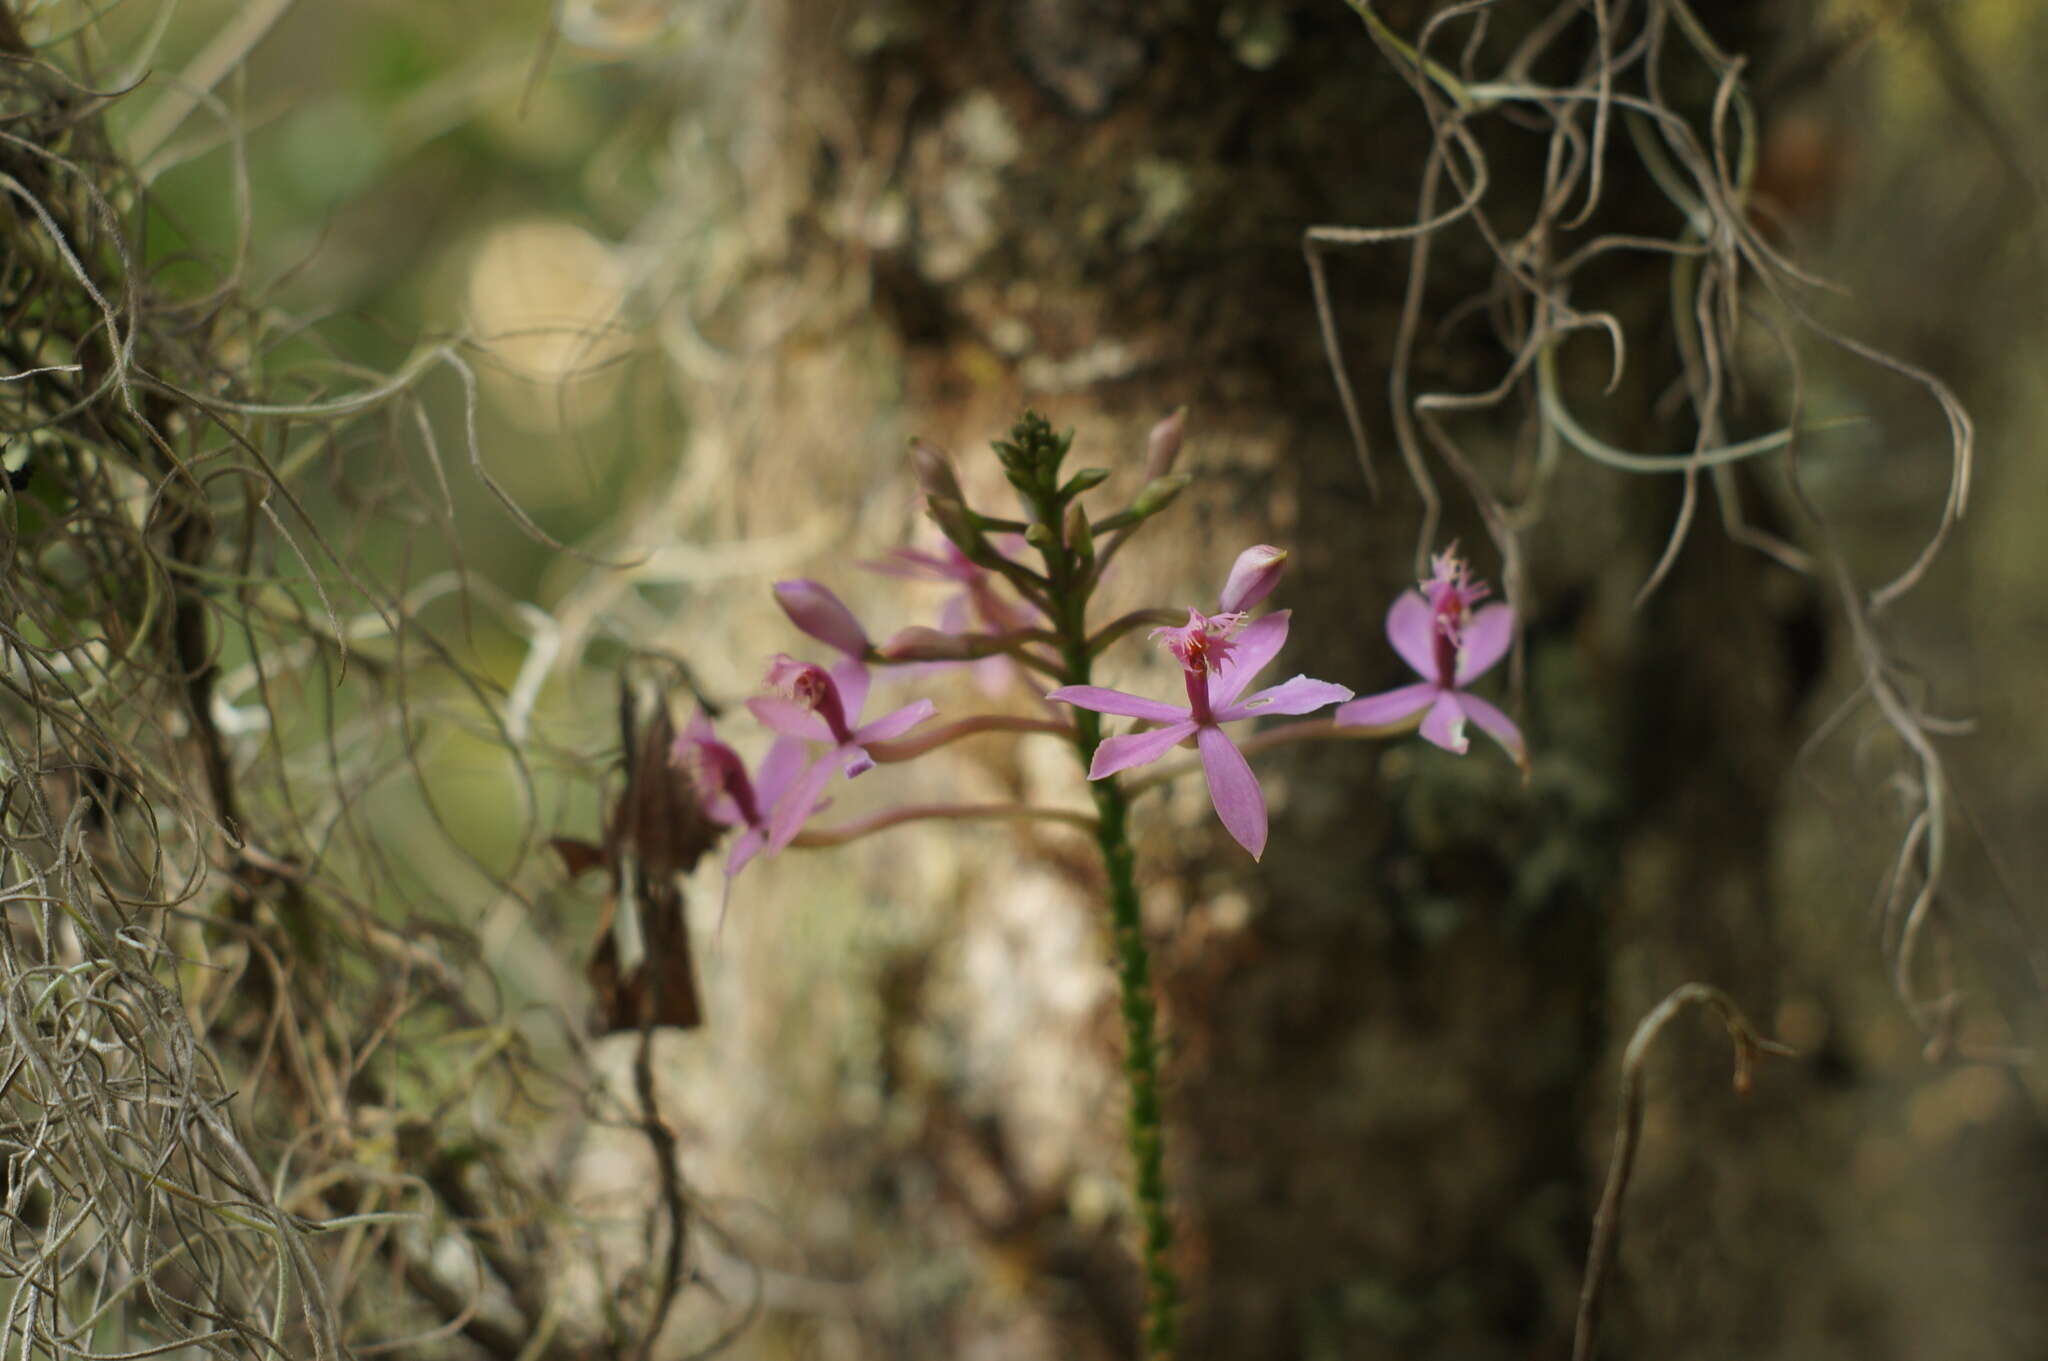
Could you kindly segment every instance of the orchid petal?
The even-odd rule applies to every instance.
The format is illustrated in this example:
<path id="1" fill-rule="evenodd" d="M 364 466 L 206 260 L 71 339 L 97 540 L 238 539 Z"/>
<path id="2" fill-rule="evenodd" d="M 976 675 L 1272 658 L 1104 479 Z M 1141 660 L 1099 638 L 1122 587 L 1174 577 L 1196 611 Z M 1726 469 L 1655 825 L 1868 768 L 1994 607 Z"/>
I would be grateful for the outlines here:
<path id="1" fill-rule="evenodd" d="M 1484 606 L 1472 613 L 1461 633 L 1459 651 L 1455 669 L 1455 683 L 1461 688 L 1488 670 L 1504 656 L 1512 642 L 1516 614 L 1510 606 L 1498 603 Z"/>
<path id="2" fill-rule="evenodd" d="M 1209 680 L 1210 701 L 1213 708 L 1219 709 L 1229 705 L 1244 691 L 1253 676 L 1269 664 L 1287 639 L 1291 611 L 1279 611 L 1256 620 L 1232 641 L 1231 651 Z"/>
<path id="3" fill-rule="evenodd" d="M 950 597 L 942 605 L 939 613 L 938 627 L 941 632 L 951 634 L 970 632 L 972 621 L 968 598 L 964 592 Z"/>
<path id="4" fill-rule="evenodd" d="M 1133 767 L 1149 763 L 1162 757 L 1196 731 L 1197 724 L 1183 716 L 1182 720 L 1164 727 L 1133 734 L 1105 739 L 1097 748 L 1089 772 L 1090 780 L 1101 779 Z"/>
<path id="5" fill-rule="evenodd" d="M 1449 751 L 1462 755 L 1468 751 L 1469 742 L 1464 732 L 1466 715 L 1460 703 L 1462 697 L 1456 691 L 1441 690 L 1422 722 L 1421 732 L 1425 739 Z"/>
<path id="6" fill-rule="evenodd" d="M 1523 737 L 1515 723 L 1502 711 L 1487 701 L 1468 694 L 1461 694 L 1459 698 L 1461 707 L 1472 722 L 1501 745 L 1526 773 L 1529 763 Z"/>
<path id="7" fill-rule="evenodd" d="M 779 738 L 764 756 L 754 781 L 755 795 L 760 807 L 771 807 L 801 775 L 808 757 L 808 751 L 800 741 L 788 738 Z"/>
<path id="8" fill-rule="evenodd" d="M 746 866 L 767 845 L 767 833 L 761 829 L 749 828 L 736 838 L 727 859 L 725 873 L 728 882 L 739 874 Z"/>
<path id="9" fill-rule="evenodd" d="M 1260 787 L 1243 754 L 1218 727 L 1204 725 L 1196 736 L 1213 806 L 1229 833 L 1257 860 L 1262 857 L 1268 830 L 1267 807 Z"/>
<path id="10" fill-rule="evenodd" d="M 813 741 L 834 742 L 829 730 L 817 714 L 802 704 L 776 696 L 750 698 L 746 703 L 749 710 L 763 724 L 781 735 Z"/>
<path id="11" fill-rule="evenodd" d="M 749 828 L 735 840 L 727 859 L 724 872 L 724 881 L 721 889 L 718 919 L 718 928 L 721 932 L 729 909 L 733 883 L 738 874 L 767 846 L 768 834 L 764 828 Z"/>
<path id="12" fill-rule="evenodd" d="M 1218 722 L 1238 720 L 1261 714 L 1298 715 L 1311 713 L 1327 705 L 1352 699 L 1354 693 L 1347 687 L 1298 675 L 1289 680 L 1257 692 L 1251 696 L 1215 711 Z"/>
<path id="13" fill-rule="evenodd" d="M 1333 719 L 1339 727 L 1387 727 L 1403 723 L 1427 708 L 1442 691 L 1440 686 L 1430 682 L 1421 682 L 1358 699 L 1339 708 Z"/>
<path id="14" fill-rule="evenodd" d="M 1015 665 L 1008 656 L 997 654 L 970 663 L 976 683 L 984 695 L 992 699 L 1001 696 L 1007 690 L 1016 671 Z"/>
<path id="15" fill-rule="evenodd" d="M 1137 696 L 1104 687 L 1082 685 L 1061 687 L 1048 693 L 1047 698 L 1096 712 L 1169 723 L 1188 720 L 1188 708 Z"/>
<path id="16" fill-rule="evenodd" d="M 780 851 L 788 845 L 817 806 L 825 787 L 843 761 L 842 753 L 836 750 L 810 765 L 776 805 L 770 816 L 770 829 L 767 845 L 768 851 Z"/>
<path id="17" fill-rule="evenodd" d="M 1389 609 L 1385 624 L 1386 636 L 1396 651 L 1416 673 L 1428 680 L 1438 680 L 1435 657 L 1436 621 L 1434 611 L 1420 593 L 1411 590 L 1402 592 Z"/>
<path id="18" fill-rule="evenodd" d="M 857 726 L 869 691 L 870 679 L 868 668 L 857 657 L 846 656 L 832 666 L 828 673 L 837 689 L 845 721 L 849 729 Z"/>
<path id="19" fill-rule="evenodd" d="M 863 744 L 888 740 L 902 735 L 935 714 L 937 706 L 930 699 L 920 699 L 881 717 L 855 731 L 854 736 L 856 741 Z"/>
<path id="20" fill-rule="evenodd" d="M 774 592 L 778 603 L 799 630 L 849 656 L 858 657 L 868 652 L 869 642 L 864 630 L 847 606 L 828 588 L 814 580 L 796 579 L 774 583 Z"/>

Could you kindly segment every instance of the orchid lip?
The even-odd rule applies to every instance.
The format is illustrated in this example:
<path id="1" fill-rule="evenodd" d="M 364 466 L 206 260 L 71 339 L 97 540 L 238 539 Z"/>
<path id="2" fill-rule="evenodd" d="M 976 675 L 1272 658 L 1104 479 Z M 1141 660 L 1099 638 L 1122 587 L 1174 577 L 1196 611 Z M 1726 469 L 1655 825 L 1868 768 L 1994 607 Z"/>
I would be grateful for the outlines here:
<path id="1" fill-rule="evenodd" d="M 1166 626 L 1153 630 L 1151 637 L 1158 638 L 1188 674 L 1196 676 L 1217 671 L 1236 648 L 1229 635 L 1243 623 L 1243 613 L 1221 613 L 1208 617 L 1191 607 L 1187 623 L 1179 626 Z"/>
<path id="2" fill-rule="evenodd" d="M 754 788 L 737 753 L 723 742 L 701 738 L 686 738 L 684 745 L 695 768 L 698 779 L 708 794 L 721 794 L 730 799 L 746 827 L 758 827 L 762 821 Z"/>
<path id="3" fill-rule="evenodd" d="M 758 827 L 762 822 L 754 789 L 743 767 L 739 764 L 736 754 L 727 749 L 721 756 L 720 765 L 724 767 L 720 772 L 720 780 L 724 790 L 748 827 Z"/>
<path id="4" fill-rule="evenodd" d="M 777 658 L 770 668 L 769 683 L 818 714 L 837 744 L 848 745 L 853 739 L 838 688 L 830 673 L 815 664 L 801 663 L 784 655 Z"/>

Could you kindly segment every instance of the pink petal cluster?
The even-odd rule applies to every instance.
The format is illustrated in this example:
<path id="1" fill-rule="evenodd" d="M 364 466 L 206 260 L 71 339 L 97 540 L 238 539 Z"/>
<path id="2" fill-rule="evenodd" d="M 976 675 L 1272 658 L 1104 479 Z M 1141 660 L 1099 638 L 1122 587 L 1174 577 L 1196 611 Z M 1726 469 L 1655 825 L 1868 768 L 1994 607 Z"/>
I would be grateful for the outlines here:
<path id="1" fill-rule="evenodd" d="M 862 725 L 859 719 L 871 686 L 863 658 L 872 648 L 864 628 L 834 593 L 816 581 L 794 580 L 775 583 L 776 600 L 800 631 L 841 651 L 843 657 L 829 669 L 779 653 L 770 665 L 767 683 L 780 693 L 747 701 L 752 714 L 778 735 L 752 779 L 735 749 L 717 739 L 708 719 L 700 711 L 677 738 L 671 759 L 693 773 L 709 816 L 718 824 L 741 829 L 730 850 L 725 869 L 728 885 L 756 856 L 785 848 L 824 801 L 823 792 L 835 771 L 857 777 L 875 764 L 865 745 L 900 736 L 936 712 L 930 700 L 920 700 Z M 808 743 L 826 748 L 816 760 L 807 760 Z"/>
<path id="2" fill-rule="evenodd" d="M 1286 552 L 1258 544 L 1238 556 L 1212 614 L 1189 608 L 1186 623 L 1155 629 L 1153 634 L 1180 666 L 1187 703 L 1174 704 L 1095 685 L 1063 686 L 1048 693 L 1049 700 L 1156 725 L 1099 742 L 1088 775 L 1097 780 L 1155 761 L 1188 742 L 1199 754 L 1213 806 L 1228 832 L 1257 859 L 1269 839 L 1267 802 L 1244 754 L 1224 731 L 1224 725 L 1264 715 L 1306 715 L 1334 703 L 1339 726 L 1394 727 L 1419 719 L 1423 737 L 1448 750 L 1465 753 L 1467 721 L 1491 735 L 1527 770 L 1523 736 L 1505 713 L 1465 688 L 1506 655 L 1516 620 L 1508 605 L 1483 603 L 1490 593 L 1451 549 L 1433 558 L 1431 577 L 1395 600 L 1386 617 L 1386 637 L 1420 680 L 1364 699 L 1344 686 L 1300 676 L 1246 695 L 1251 679 L 1269 665 L 1287 640 L 1291 616 L 1284 610 L 1247 623 L 1247 613 L 1269 596 L 1286 568 Z M 935 714 L 933 702 L 919 699 L 863 724 L 874 646 L 856 617 L 830 590 L 813 580 L 776 583 L 776 600 L 799 630 L 842 654 L 830 667 L 777 654 L 767 676 L 774 693 L 747 701 L 752 715 L 778 735 L 753 776 L 699 713 L 677 739 L 673 759 L 693 772 L 712 820 L 739 829 L 726 862 L 728 885 L 755 857 L 785 848 L 820 805 L 834 773 L 856 778 L 876 764 L 868 746 L 902 736 Z M 1038 622 L 1031 610 L 998 592 L 998 580 L 949 543 L 936 554 L 900 549 L 875 568 L 888 574 L 952 583 L 961 588 L 943 608 L 940 623 L 949 635 L 1014 633 Z M 987 641 L 973 636 L 953 652 L 972 657 Z M 1009 657 L 974 659 L 999 664 L 1009 674 Z"/>
<path id="3" fill-rule="evenodd" d="M 1339 726 L 1394 726 L 1422 714 L 1421 734 L 1434 744 L 1460 755 L 1469 750 L 1464 728 L 1468 719 L 1500 744 L 1526 771 L 1527 755 L 1521 732 L 1503 711 L 1464 689 L 1502 659 L 1512 642 L 1515 612 L 1505 604 L 1476 605 L 1491 593 L 1483 582 L 1475 582 L 1454 547 L 1432 558 L 1432 576 L 1394 600 L 1384 626 L 1389 643 L 1423 680 L 1346 704 L 1334 714 Z"/>
<path id="4" fill-rule="evenodd" d="M 815 807 L 833 773 L 843 771 L 849 779 L 864 773 L 875 765 L 866 745 L 899 737 L 932 716 L 936 706 L 928 699 L 914 701 L 864 725 L 858 721 L 870 687 L 867 668 L 854 657 L 846 657 L 829 669 L 779 654 L 771 664 L 767 682 L 781 694 L 748 700 L 748 708 L 761 723 L 783 736 L 825 746 L 825 752 L 796 781 L 772 817 L 769 850 L 779 850 L 788 844 Z"/>
<path id="5" fill-rule="evenodd" d="M 1268 815 L 1263 793 L 1242 752 L 1223 731 L 1221 725 L 1265 714 L 1301 715 L 1353 697 L 1349 688 L 1300 676 L 1247 696 L 1243 693 L 1253 677 L 1273 660 L 1287 638 L 1290 615 L 1283 611 L 1244 625 L 1241 611 L 1227 611 L 1211 616 L 1190 608 L 1187 624 L 1154 631 L 1181 665 L 1188 703 L 1185 707 L 1092 685 L 1060 687 L 1047 698 L 1093 711 L 1151 721 L 1162 726 L 1102 740 L 1093 758 L 1088 778 L 1101 779 L 1163 757 L 1176 746 L 1192 738 L 1199 753 L 1214 808 L 1231 836 L 1257 859 L 1262 857 L 1268 834 Z M 1247 569 L 1248 577 L 1262 587 L 1255 594 L 1233 574 L 1238 590 L 1226 589 L 1224 604 L 1256 603 L 1270 589 L 1275 576 L 1262 575 L 1275 564 L 1269 560 L 1264 569 Z M 1246 554 L 1276 552 L 1262 547 Z"/>

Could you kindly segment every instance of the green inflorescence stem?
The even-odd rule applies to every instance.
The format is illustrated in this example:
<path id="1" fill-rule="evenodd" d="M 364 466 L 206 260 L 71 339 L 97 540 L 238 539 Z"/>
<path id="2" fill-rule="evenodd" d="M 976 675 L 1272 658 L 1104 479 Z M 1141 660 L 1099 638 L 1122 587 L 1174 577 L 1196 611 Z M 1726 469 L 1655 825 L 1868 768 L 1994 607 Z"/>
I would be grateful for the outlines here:
<path id="1" fill-rule="evenodd" d="M 990 548 L 974 515 L 956 500 L 935 495 L 928 501 L 935 522 L 971 560 L 1001 574 L 1051 620 L 1059 654 L 1058 678 L 1066 685 L 1090 684 L 1093 657 L 1107 642 L 1146 621 L 1142 614 L 1125 617 L 1091 641 L 1086 612 L 1102 566 L 1126 532 L 1166 505 L 1186 480 L 1155 476 L 1129 508 L 1104 519 L 1100 528 L 1115 533 L 1097 556 L 1096 533 L 1078 497 L 1103 479 L 1100 473 L 1085 469 L 1062 484 L 1058 473 L 1073 433 L 1057 434 L 1043 418 L 1027 411 L 1006 441 L 996 441 L 995 450 L 1027 513 L 1023 536 L 1044 560 L 1042 574 Z M 1136 881 L 1135 855 L 1128 834 L 1129 795 L 1115 777 L 1089 782 L 1097 813 L 1094 828 L 1106 875 L 1125 1044 L 1124 1067 L 1129 1099 L 1128 1132 L 1146 1299 L 1143 1340 L 1144 1361 L 1169 1361 L 1174 1353 L 1179 1284 L 1172 1262 L 1173 1227 L 1167 1204 L 1156 1012 Z M 1085 774 L 1103 739 L 1099 714 L 1076 707 L 1071 736 Z M 941 491 L 954 479 L 940 478 Z"/>
<path id="2" fill-rule="evenodd" d="M 1128 1090 L 1128 1139 L 1134 1166 L 1134 1189 L 1147 1300 L 1144 1338 L 1147 1361 L 1165 1361 L 1174 1351 L 1179 1283 L 1171 1258 L 1173 1227 L 1168 1210 L 1164 1163 L 1164 1130 L 1159 1092 L 1159 1051 L 1149 955 L 1144 939 L 1136 877 L 1135 856 L 1128 834 L 1128 797 L 1115 776 L 1090 782 L 1097 814 L 1096 839 L 1105 868 L 1125 1042 L 1124 1068 Z M 1073 684 L 1088 684 L 1092 660 L 1078 603 L 1062 621 L 1062 653 Z M 1101 716 L 1077 707 L 1075 746 L 1085 772 L 1101 740 Z"/>

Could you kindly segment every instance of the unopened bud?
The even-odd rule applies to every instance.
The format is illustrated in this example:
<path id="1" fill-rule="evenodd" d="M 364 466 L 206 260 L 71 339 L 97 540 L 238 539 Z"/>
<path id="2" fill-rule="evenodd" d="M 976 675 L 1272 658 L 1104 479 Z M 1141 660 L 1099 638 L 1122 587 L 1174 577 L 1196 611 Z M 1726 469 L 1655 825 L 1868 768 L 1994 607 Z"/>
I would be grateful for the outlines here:
<path id="1" fill-rule="evenodd" d="M 1098 468 L 1086 468 L 1075 473 L 1062 487 L 1060 493 L 1063 498 L 1073 498 L 1099 485 L 1109 477 L 1109 470 Z"/>
<path id="2" fill-rule="evenodd" d="M 1190 483 L 1191 478 L 1183 474 L 1157 477 L 1148 482 L 1139 492 L 1130 506 L 1130 513 L 1136 520 L 1147 518 L 1166 508 Z"/>
<path id="3" fill-rule="evenodd" d="M 1257 545 L 1242 552 L 1232 567 L 1219 600 L 1218 613 L 1237 613 L 1250 610 L 1266 598 L 1274 588 L 1283 574 L 1289 555 L 1285 550 L 1268 545 Z"/>
<path id="4" fill-rule="evenodd" d="M 1064 536 L 1067 546 L 1079 562 L 1085 565 L 1094 559 L 1093 537 L 1087 515 L 1081 503 L 1077 500 L 1069 503 L 1064 524 Z"/>
<path id="5" fill-rule="evenodd" d="M 1148 434 L 1144 474 L 1148 482 L 1169 474 L 1181 451 L 1187 416 L 1187 406 L 1182 406 L 1155 424 Z"/>
<path id="6" fill-rule="evenodd" d="M 1034 522 L 1027 527 L 1024 537 L 1027 544 L 1042 553 L 1054 552 L 1058 545 L 1050 528 L 1042 522 Z"/>
<path id="7" fill-rule="evenodd" d="M 914 475 L 926 498 L 948 499 L 964 503 L 964 496 L 950 460 L 940 448 L 921 439 L 912 439 L 911 444 L 911 463 Z"/>
<path id="8" fill-rule="evenodd" d="M 870 645 L 864 630 L 852 613 L 834 593 L 817 581 L 798 579 L 774 583 L 777 602 L 800 631 L 850 656 L 859 657 L 866 655 Z"/>
<path id="9" fill-rule="evenodd" d="M 974 524 L 963 502 L 957 499 L 933 496 L 927 499 L 926 512 L 944 535 L 972 562 L 980 566 L 988 567 L 1001 560 L 1001 556 Z"/>

